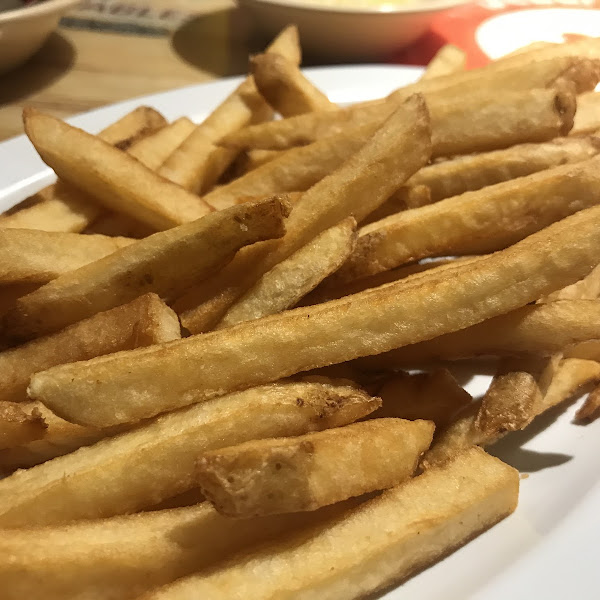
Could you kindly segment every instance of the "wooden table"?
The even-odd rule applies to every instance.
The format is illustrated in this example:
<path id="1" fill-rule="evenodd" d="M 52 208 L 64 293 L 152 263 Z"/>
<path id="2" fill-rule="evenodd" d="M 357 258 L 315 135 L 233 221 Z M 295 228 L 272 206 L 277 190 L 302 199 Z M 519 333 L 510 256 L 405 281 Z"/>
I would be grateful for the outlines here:
<path id="1" fill-rule="evenodd" d="M 253 38 L 247 20 L 234 8 L 233 0 L 196 0 L 193 5 L 196 13 L 174 31 L 161 35 L 99 31 L 62 26 L 50 37 L 42 49 L 24 66 L 0 78 L 0 140 L 22 133 L 21 112 L 24 105 L 31 105 L 54 115 L 63 117 L 129 98 L 246 72 L 249 52 L 258 50 L 263 41 Z M 164 5 L 166 0 L 151 0 Z M 169 2 L 167 6 L 171 7 L 178 2 Z"/>

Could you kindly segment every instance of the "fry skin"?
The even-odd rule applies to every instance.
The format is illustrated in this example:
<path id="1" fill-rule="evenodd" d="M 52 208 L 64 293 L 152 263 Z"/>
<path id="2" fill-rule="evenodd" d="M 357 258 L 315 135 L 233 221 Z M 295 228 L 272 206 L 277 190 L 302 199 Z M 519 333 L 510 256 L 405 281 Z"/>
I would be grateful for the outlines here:
<path id="1" fill-rule="evenodd" d="M 144 106 L 140 106 L 124 116 L 114 123 L 105 128 L 99 135 L 106 142 L 122 150 L 126 150 L 132 145 L 147 136 L 164 127 L 167 123 L 166 119 L 157 111 L 150 107 Z"/>
<path id="2" fill-rule="evenodd" d="M 195 487 L 194 465 L 198 455 L 209 450 L 266 437 L 293 436 L 350 423 L 367 415 L 380 405 L 380 401 L 355 388 L 306 383 L 290 383 L 265 386 L 221 397 L 213 401 L 170 413 L 130 431 L 24 471 L 18 471 L 0 482 L 0 526 L 6 528 L 39 526 L 90 518 L 99 518 L 138 511 Z"/>
<path id="3" fill-rule="evenodd" d="M 451 44 L 445 44 L 434 56 L 427 66 L 424 74 L 422 75 L 421 80 L 431 79 L 432 78 L 464 71 L 466 62 L 466 53 L 458 47 Z"/>
<path id="4" fill-rule="evenodd" d="M 285 232 L 284 219 L 288 209 L 280 199 L 274 198 L 263 202 L 249 203 L 210 215 L 194 222 L 155 234 L 126 247 L 102 259 L 62 275 L 34 292 L 17 300 L 16 305 L 4 318 L 5 333 L 14 340 L 21 341 L 56 331 L 72 323 L 131 300 L 144 293 L 153 292 L 167 299 L 176 297 L 193 284 L 201 280 L 229 261 L 240 247 L 261 240 L 282 236 Z"/>
<path id="5" fill-rule="evenodd" d="M 179 339 L 180 335 L 179 322 L 175 313 L 163 303 L 156 294 L 147 293 L 128 303 L 104 312 L 97 313 L 62 330 L 9 350 L 0 352 L 0 399 L 21 402 L 27 399 L 26 391 L 31 375 L 55 365 L 79 361 L 111 353 Z"/>
<path id="6" fill-rule="evenodd" d="M 600 387 L 595 387 L 589 394 L 580 408 L 576 411 L 575 420 L 578 422 L 590 422 L 597 418 L 600 414 Z"/>
<path id="7" fill-rule="evenodd" d="M 517 470 L 473 447 L 440 469 L 433 469 L 392 489 L 360 506 L 338 521 L 303 531 L 280 542 L 238 557 L 222 565 L 180 580 L 171 585 L 143 596 L 143 600 L 190 600 L 198 598 L 222 599 L 273 600 L 286 596 L 314 600 L 321 598 L 345 600 L 363 597 L 401 581 L 450 552 L 514 511 L 518 500 L 519 477 Z"/>
<path id="8" fill-rule="evenodd" d="M 451 277 L 423 278 L 407 283 L 400 282 L 316 306 L 296 309 L 207 334 L 173 342 L 166 346 L 131 351 L 82 363 L 58 366 L 33 376 L 28 391 L 30 397 L 41 401 L 60 416 L 81 424 L 104 426 L 139 419 L 232 390 L 276 380 L 299 372 L 378 353 L 462 329 L 523 306 L 545 294 L 580 279 L 597 265 L 600 254 L 600 206 L 577 213 L 534 234 L 503 251 L 476 261 L 454 267 Z M 160 382 L 150 381 L 159 368 L 162 376 Z M 198 372 L 193 356 L 202 361 L 202 371 Z M 91 393 L 94 397 L 93 407 L 84 401 Z"/>
<path id="9" fill-rule="evenodd" d="M 138 161 L 108 144 L 101 139 L 33 109 L 24 109 L 25 131 L 43 160 L 55 171 L 60 179 L 87 193 L 98 203 L 106 208 L 125 213 L 159 230 L 166 229 L 197 219 L 211 212 L 211 208 L 196 196 L 165 180 Z"/>
<path id="10" fill-rule="evenodd" d="M 62 232 L 51 232 L 23 229 L 0 229 L 0 280 L 1 284 L 12 283 L 46 283 L 63 274 L 95 261 L 131 244 L 134 240 L 127 238 L 98 235 L 86 235 Z"/>
<path id="11" fill-rule="evenodd" d="M 431 444 L 434 428 L 431 421 L 411 421 L 389 418 L 370 420 L 334 429 L 291 438 L 264 439 L 205 453 L 198 459 L 197 474 L 199 485 L 207 498 L 222 515 L 240 518 L 300 511 L 311 511 L 352 497 L 395 486 L 413 475 L 421 455 Z"/>
<path id="12" fill-rule="evenodd" d="M 526 177 L 497 184 L 478 191 L 470 192 L 423 207 L 402 212 L 360 229 L 356 249 L 343 267 L 334 274 L 336 285 L 378 273 L 424 257 L 473 254 L 483 254 L 501 249 L 550 224 L 584 208 L 596 205 L 600 200 L 600 158 L 596 157 L 587 161 L 546 170 Z"/>

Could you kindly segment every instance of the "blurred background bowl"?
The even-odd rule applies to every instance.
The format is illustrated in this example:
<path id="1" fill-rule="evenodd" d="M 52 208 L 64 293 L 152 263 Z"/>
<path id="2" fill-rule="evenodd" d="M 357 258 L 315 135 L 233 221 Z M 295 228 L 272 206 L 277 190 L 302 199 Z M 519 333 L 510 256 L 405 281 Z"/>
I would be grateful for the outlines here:
<path id="1" fill-rule="evenodd" d="M 62 15 L 78 4 L 80 0 L 47 0 L 43 2 L 11 10 L 0 12 L 0 74 L 9 71 L 23 63 L 39 49 L 47 38 L 55 29 Z"/>
<path id="2" fill-rule="evenodd" d="M 313 56 L 338 60 L 366 60 L 381 59 L 410 44 L 426 32 L 433 18 L 441 12 L 462 4 L 466 4 L 470 0 L 408 0 L 404 3 L 392 0 L 381 0 L 379 5 L 353 0 L 333 0 L 337 3 L 329 5 L 329 0 L 238 0 L 253 16 L 257 27 L 272 37 L 286 25 L 294 23 L 298 26 L 303 47 Z"/>

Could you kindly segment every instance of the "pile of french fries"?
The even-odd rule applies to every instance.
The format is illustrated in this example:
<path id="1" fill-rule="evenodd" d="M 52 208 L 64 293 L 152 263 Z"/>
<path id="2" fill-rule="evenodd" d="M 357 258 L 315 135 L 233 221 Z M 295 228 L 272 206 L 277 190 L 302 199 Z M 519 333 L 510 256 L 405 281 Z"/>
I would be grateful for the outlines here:
<path id="1" fill-rule="evenodd" d="M 464 71 L 464 53 L 446 46 L 419 81 L 381 99 L 345 107 L 336 106 L 302 74 L 297 30 L 288 26 L 261 55 L 251 58 L 249 76 L 199 125 L 184 117 L 169 123 L 151 107 L 138 108 L 95 136 L 29 108 L 24 113 L 25 131 L 41 158 L 55 171 L 58 180 L 0 217 L 0 468 L 7 476 L 0 481 L 0 595 L 4 599 L 168 600 L 207 599 L 356 599 L 396 585 L 514 512 L 518 500 L 519 472 L 482 449 L 572 397 L 583 385 L 600 383 L 600 112 L 600 37 L 570 44 L 538 44 L 476 70 Z M 473 399 L 451 375 L 452 360 L 498 357 L 498 370 L 483 398 Z M 600 412 L 600 390 L 597 386 L 579 409 L 577 419 L 590 421 Z"/>

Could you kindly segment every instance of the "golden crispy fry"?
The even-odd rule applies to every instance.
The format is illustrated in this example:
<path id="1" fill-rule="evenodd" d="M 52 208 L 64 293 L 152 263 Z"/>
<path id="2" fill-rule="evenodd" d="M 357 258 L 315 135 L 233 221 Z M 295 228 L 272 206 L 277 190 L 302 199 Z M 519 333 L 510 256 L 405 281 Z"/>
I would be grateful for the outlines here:
<path id="1" fill-rule="evenodd" d="M 2 315 L 14 307 L 17 299 L 25 295 L 34 291 L 40 287 L 40 284 L 24 283 L 20 283 L 14 284 L 0 286 L 0 315 Z"/>
<path id="2" fill-rule="evenodd" d="M 102 439 L 129 430 L 132 426 L 121 426 L 101 429 L 91 428 L 73 424 L 61 419 L 40 403 L 32 401 L 18 404 L 26 411 L 31 412 L 36 411 L 41 415 L 47 426 L 43 438 L 30 441 L 14 447 L 0 450 L 0 472 L 7 475 L 20 468 L 28 468 L 74 451 L 82 447 L 94 444 Z"/>
<path id="3" fill-rule="evenodd" d="M 431 196 L 429 202 L 422 202 L 419 206 L 461 194 L 468 191 L 473 191 L 508 180 L 529 175 L 536 172 L 565 164 L 578 162 L 591 158 L 600 152 L 600 137 L 583 137 L 581 138 L 559 138 L 550 142 L 538 144 L 520 144 L 507 149 L 460 157 L 426 166 L 415 174 L 407 183 L 408 189 L 412 186 L 427 186 Z M 407 208 L 416 207 L 409 204 Z"/>
<path id="4" fill-rule="evenodd" d="M 364 225 L 375 222 L 402 211 L 411 208 L 415 208 L 429 204 L 432 202 L 430 190 L 428 186 L 424 185 L 412 185 L 408 186 L 403 186 L 396 191 L 388 200 L 377 209 L 368 215 L 368 216 L 363 222 Z M 428 167 L 423 168 L 417 174 L 421 171 Z"/>
<path id="5" fill-rule="evenodd" d="M 37 529 L 4 530 L 0 540 L 0 552 L 6 560 L 0 561 L 0 576 L 4 600 L 62 600 L 69 598 L 107 599 L 133 598 L 146 591 L 207 567 L 236 552 L 279 535 L 334 518 L 349 508 L 348 503 L 307 513 L 239 520 L 229 519 L 218 514 L 208 502 L 174 510 L 163 510 Z"/>
<path id="6" fill-rule="evenodd" d="M 461 49 L 451 44 L 445 44 L 435 55 L 428 65 L 424 73 L 421 78 L 423 80 L 464 71 L 466 62 L 466 53 Z"/>
<path id="7" fill-rule="evenodd" d="M 60 232 L 51 232 L 23 229 L 0 229 L 0 283 L 46 283 L 63 274 L 95 261 L 131 244 L 134 240 L 128 238 Z"/>
<path id="8" fill-rule="evenodd" d="M 266 437 L 293 436 L 347 424 L 365 416 L 380 405 L 380 401 L 354 388 L 303 383 L 264 386 L 229 395 L 168 414 L 130 431 L 25 471 L 19 471 L 0 481 L 0 526 L 8 528 L 49 524 L 128 513 L 150 506 L 194 487 L 194 464 L 199 454 L 209 450 Z M 121 396 L 113 398 L 117 404 L 121 404 Z"/>
<path id="9" fill-rule="evenodd" d="M 506 361 L 500 366 L 499 372 L 494 378 L 483 399 L 466 407 L 447 428 L 438 435 L 432 446 L 425 454 L 420 465 L 426 469 L 442 465 L 473 445 L 486 446 L 499 440 L 508 432 L 525 428 L 540 411 L 544 396 L 557 370 L 560 357 L 547 360 L 533 359 L 518 362 Z"/>
<path id="10" fill-rule="evenodd" d="M 263 275 L 251 289 L 234 304 L 220 323 L 219 328 L 229 327 L 238 323 L 277 313 L 295 306 L 299 300 L 316 287 L 319 283 L 343 264 L 353 250 L 356 238 L 355 230 L 356 224 L 353 218 L 349 217 L 340 223 L 326 230 Z"/>
<path id="11" fill-rule="evenodd" d="M 289 191 L 305 191 L 338 168 L 354 154 L 359 151 L 372 136 L 377 129 L 377 124 L 373 123 L 355 127 L 348 127 L 343 131 L 310 144 L 278 153 L 278 156 L 241 177 L 217 188 L 203 197 L 206 202 L 218 210 L 234 205 L 242 197 L 264 195 Z"/>
<path id="12" fill-rule="evenodd" d="M 560 351 L 570 344 L 576 344 L 572 352 L 588 340 L 600 337 L 600 302 L 593 300 L 563 300 L 544 304 L 530 305 L 493 318 L 468 328 L 438 337 L 433 339 L 394 350 L 385 354 L 359 360 L 361 367 L 373 369 L 392 368 L 404 364 L 417 364 L 436 359 L 451 360 L 489 355 L 505 356 L 530 354 L 549 355 Z M 600 359 L 600 349 L 596 356 Z"/>
<path id="13" fill-rule="evenodd" d="M 276 111 L 284 117 L 288 117 L 308 112 L 326 110 L 338 110 L 337 106 L 328 99 L 326 95 L 317 88 L 307 79 L 293 62 L 282 55 L 270 52 L 253 56 L 250 60 L 250 69 L 258 90 L 271 106 Z"/>
<path id="14" fill-rule="evenodd" d="M 249 127 L 223 137 L 219 144 L 240 149 L 286 149 L 296 145 L 311 143 L 323 137 L 338 133 L 350 124 L 358 125 L 377 120 L 380 124 L 399 102 L 416 93 L 423 94 L 430 109 L 439 116 L 436 123 L 443 128 L 452 125 L 441 120 L 442 115 L 452 112 L 461 120 L 465 129 L 461 131 L 462 137 L 456 136 L 456 142 L 465 145 L 470 137 L 480 145 L 482 136 L 507 136 L 506 124 L 501 121 L 487 122 L 492 113 L 481 113 L 487 116 L 483 129 L 478 128 L 471 132 L 471 123 L 465 119 L 471 110 L 485 109 L 487 100 L 488 107 L 499 106 L 499 97 L 509 100 L 513 91 L 511 112 L 518 104 L 518 91 L 530 107 L 537 105 L 545 98 L 546 113 L 557 131 L 571 120 L 574 107 L 569 91 L 559 97 L 565 102 L 568 115 L 558 118 L 548 99 L 557 92 L 544 92 L 537 88 L 568 88 L 572 85 L 577 93 L 592 90 L 600 80 L 600 60 L 565 57 L 526 65 L 489 65 L 481 69 L 475 69 L 452 75 L 437 77 L 404 87 L 391 94 L 386 101 L 372 102 L 333 111 L 311 113 Z M 527 131 L 534 131 L 533 125 L 540 126 L 533 108 Z M 434 132 L 442 142 L 448 134 Z M 506 137 L 505 147 L 511 144 Z"/>
<path id="15" fill-rule="evenodd" d="M 446 466 L 431 470 L 394 488 L 356 508 L 342 519 L 308 530 L 250 554 L 240 556 L 220 567 L 190 576 L 164 588 L 143 596 L 144 600 L 187 600 L 192 598 L 229 599 L 236 597 L 252 600 L 274 600 L 282 597 L 348 599 L 361 598 L 405 579 L 453 550 L 513 512 L 518 500 L 519 476 L 517 471 L 479 449 L 473 448 L 462 454 Z"/>
<path id="16" fill-rule="evenodd" d="M 77 423 L 101 426 L 136 420 L 233 390 L 273 381 L 299 372 L 382 352 L 462 329 L 522 306 L 589 273 L 600 257 L 600 207 L 594 207 L 566 218 L 493 255 L 455 267 L 450 271 L 453 276 L 425 277 L 406 283 L 400 282 L 316 306 L 296 309 L 205 335 L 194 336 L 168 344 L 53 368 L 33 376 L 28 392 L 33 399 L 41 400 L 56 413 Z M 159 381 L 152 375 L 159 371 L 162 375 Z M 85 402 L 93 394 L 94 404 Z"/>
<path id="17" fill-rule="evenodd" d="M 21 405 L 12 402 L 0 401 L 0 450 L 17 446 L 43 437 L 46 429 L 46 425 L 40 413 L 34 409 L 31 413 L 27 413 Z"/>
<path id="18" fill-rule="evenodd" d="M 209 213 L 211 209 L 198 197 L 165 180 L 133 158 L 109 145 L 102 140 L 59 120 L 31 109 L 24 109 L 24 120 L 26 133 L 42 158 L 57 174 L 62 180 L 87 193 L 98 203 L 116 211 L 125 213 L 157 229 L 167 229 L 199 218 Z"/>
<path id="19" fill-rule="evenodd" d="M 100 207 L 88 202 L 82 193 L 59 183 L 48 186 L 25 201 L 28 206 L 0 217 L 0 227 L 38 229 L 48 231 L 80 232 L 102 213 Z M 121 148 L 126 148 L 133 143 L 139 143 L 143 137 L 160 128 L 162 117 L 152 109 L 141 107 L 123 117 L 115 123 L 99 133 L 98 137 Z"/>
<path id="20" fill-rule="evenodd" d="M 583 279 L 571 285 L 552 293 L 537 302 L 552 302 L 559 300 L 579 299 L 583 300 L 590 299 L 597 299 L 600 295 L 600 264 Z"/>
<path id="21" fill-rule="evenodd" d="M 588 133 L 594 134 L 600 130 L 600 92 L 589 92 L 578 97 L 577 102 L 577 110 L 574 121 L 573 127 L 571 131 L 571 135 L 578 135 Z"/>
<path id="22" fill-rule="evenodd" d="M 582 405 L 577 411 L 575 417 L 576 421 L 581 422 L 590 422 L 600 416 L 600 387 L 595 387 L 589 394 Z"/>
<path id="23" fill-rule="evenodd" d="M 402 212 L 364 227 L 360 231 L 356 248 L 346 263 L 333 277 L 337 283 L 352 281 L 429 256 L 445 256 L 457 254 L 481 254 L 501 249 L 560 219 L 581 209 L 596 205 L 600 200 L 600 158 L 596 157 L 587 161 L 546 170 L 526 177 L 497 184 L 483 189 L 440 201 L 432 205 Z"/>
<path id="24" fill-rule="evenodd" d="M 395 486 L 413 475 L 421 455 L 430 446 L 435 425 L 429 421 L 411 421 L 390 418 L 371 420 L 334 429 L 291 438 L 266 439 L 246 442 L 240 445 L 207 452 L 198 459 L 197 475 L 199 484 L 205 495 L 222 515 L 242 518 L 272 514 L 314 510 L 349 498 Z"/>
<path id="25" fill-rule="evenodd" d="M 455 414 L 469 404 L 472 399 L 469 393 L 461 387 L 447 369 L 439 368 L 432 372 L 410 374 L 403 372 L 396 373 L 389 378 L 378 391 L 377 395 L 381 397 L 383 403 L 381 408 L 371 414 L 371 418 L 392 417 L 411 420 L 422 419 L 433 421 L 438 429 L 443 428 L 450 423 Z"/>
<path id="26" fill-rule="evenodd" d="M 21 341 L 58 330 L 72 323 L 131 300 L 146 292 L 154 292 L 167 299 L 176 297 L 193 284 L 201 280 L 229 261 L 240 247 L 261 240 L 282 236 L 284 232 L 284 217 L 288 209 L 278 198 L 261 202 L 239 205 L 188 224 L 150 236 L 95 262 L 60 276 L 36 291 L 18 300 L 14 309 L 4 317 L 5 332 L 9 337 Z"/>
<path id="27" fill-rule="evenodd" d="M 0 400 L 23 401 L 27 399 L 26 391 L 31 375 L 56 365 L 84 360 L 103 355 L 169 341 L 181 338 L 179 322 L 175 313 L 163 303 L 156 294 L 148 293 L 128 303 L 104 312 L 97 313 L 62 330 L 15 348 L 0 353 Z"/>
<path id="28" fill-rule="evenodd" d="M 567 133 L 571 130 L 576 109 L 576 99 L 573 91 L 549 89 L 534 89 L 524 92 L 508 92 L 502 95 L 498 94 L 492 102 L 488 95 L 474 96 L 471 101 L 428 102 L 432 126 L 432 144 L 434 156 L 447 156 L 500 149 L 526 142 L 542 142 Z"/>
<path id="29" fill-rule="evenodd" d="M 239 155 L 236 160 L 235 169 L 235 175 L 239 177 L 255 169 L 280 156 L 281 156 L 281 151 L 273 150 L 258 150 L 249 150 Z"/>
<path id="30" fill-rule="evenodd" d="M 265 272 L 300 248 L 320 233 L 351 215 L 359 221 L 385 201 L 406 179 L 427 162 L 430 154 L 428 116 L 422 99 L 416 96 L 406 101 L 370 139 L 365 145 L 337 169 L 312 187 L 294 204 L 294 208 L 286 224 L 287 234 L 281 242 L 256 245 L 240 253 L 228 268 L 223 269 L 219 274 L 207 281 L 199 293 L 184 302 L 184 311 L 175 306 L 185 327 L 195 333 L 214 327 L 237 298 L 247 291 Z"/>
<path id="31" fill-rule="evenodd" d="M 126 150 L 133 144 L 137 142 L 144 137 L 151 134 L 165 126 L 167 123 L 166 119 L 157 111 L 151 107 L 141 106 L 124 116 L 116 122 L 105 128 L 99 135 L 106 142 L 122 150 Z"/>
<path id="32" fill-rule="evenodd" d="M 214 145 L 222 137 L 252 123 L 260 123 L 272 117 L 272 111 L 257 89 L 253 77 L 249 76 L 199 125 L 189 135 L 164 163 L 159 171 L 160 175 L 180 185 L 185 189 L 198 193 L 204 193 L 218 180 L 237 155 L 237 151 L 219 148 Z M 296 27 L 288 27 L 280 33 L 266 51 L 268 53 L 277 51 L 296 65 L 301 61 Z"/>
<path id="33" fill-rule="evenodd" d="M 156 171 L 188 136 L 194 130 L 195 126 L 193 122 L 186 117 L 181 117 L 154 133 L 136 142 L 128 149 L 128 153 L 149 168 Z"/>

